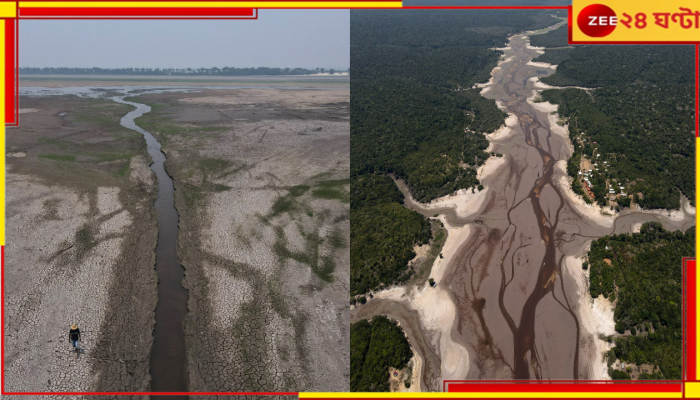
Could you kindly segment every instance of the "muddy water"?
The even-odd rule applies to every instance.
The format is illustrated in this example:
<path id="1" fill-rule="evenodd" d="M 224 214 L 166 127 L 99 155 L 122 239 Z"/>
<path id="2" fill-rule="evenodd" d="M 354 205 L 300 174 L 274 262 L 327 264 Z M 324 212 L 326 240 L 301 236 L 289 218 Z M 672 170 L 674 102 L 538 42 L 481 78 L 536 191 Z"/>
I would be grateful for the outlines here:
<path id="1" fill-rule="evenodd" d="M 510 39 L 502 60 L 492 73 L 493 78 L 482 94 L 518 120 L 507 135 L 491 139 L 493 151 L 504 155 L 502 165 L 481 180 L 487 190 L 482 193 L 483 200 L 467 213 L 457 214 L 454 207 L 429 207 L 407 199 L 407 206 L 428 216 L 439 214 L 449 229 L 469 225 L 469 235 L 445 257 L 447 265 L 438 274 L 436 291 L 446 291 L 450 296 L 436 296 L 428 291 L 407 289 L 407 295 L 395 300 L 378 297 L 352 312 L 352 320 L 386 314 L 410 326 L 409 338 L 414 348 L 426 358 L 437 357 L 440 362 L 425 362 L 422 378 L 425 388 L 440 391 L 442 379 L 591 379 L 597 371 L 595 338 L 581 319 L 580 307 L 588 291 L 579 285 L 571 271 L 577 268 L 573 258 L 584 256 L 592 240 L 605 235 L 628 232 L 645 221 L 659 221 L 668 230 L 687 229 L 695 224 L 695 211 L 686 208 L 672 216 L 662 211 L 628 211 L 610 216 L 574 197 L 568 187 L 565 162 L 572 154 L 567 132 L 550 119 L 550 109 L 533 104 L 527 99 L 534 94 L 535 78 L 553 74 L 555 69 L 529 63 L 539 52 L 528 47 L 529 39 L 524 35 L 516 35 Z M 430 310 L 455 308 L 455 317 L 448 327 L 436 327 Z M 456 345 L 467 350 L 469 369 L 458 368 L 446 349 Z M 427 296 L 451 302 L 447 305 L 421 299 Z"/>
<path id="2" fill-rule="evenodd" d="M 158 277 L 158 301 L 155 311 L 155 323 L 154 341 L 150 359 L 151 392 L 187 392 L 186 373 L 186 352 L 183 322 L 187 312 L 188 291 L 182 286 L 184 271 L 177 258 L 178 215 L 174 205 L 174 190 L 173 181 L 164 169 L 165 155 L 161 150 L 161 145 L 152 134 L 140 128 L 133 120 L 152 110 L 147 105 L 125 101 L 121 98 L 112 98 L 117 102 L 134 106 L 136 110 L 130 112 L 121 119 L 121 125 L 143 134 L 147 144 L 147 150 L 153 161 L 151 168 L 155 173 L 158 181 L 158 196 L 154 204 L 157 211 L 159 230 L 156 250 L 156 270 Z"/>

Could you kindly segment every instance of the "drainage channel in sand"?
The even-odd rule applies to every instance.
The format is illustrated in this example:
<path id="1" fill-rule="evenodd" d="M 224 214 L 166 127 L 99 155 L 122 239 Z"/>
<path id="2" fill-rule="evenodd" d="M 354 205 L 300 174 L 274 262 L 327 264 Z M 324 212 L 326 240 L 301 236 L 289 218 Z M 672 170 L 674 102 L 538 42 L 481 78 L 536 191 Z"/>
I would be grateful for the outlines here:
<path id="1" fill-rule="evenodd" d="M 147 150 L 153 161 L 151 168 L 156 175 L 158 182 L 158 197 L 154 203 L 158 216 L 158 240 L 156 248 L 156 270 L 158 277 L 158 300 L 155 312 L 154 340 L 150 360 L 151 392 L 187 392 L 186 375 L 186 349 L 183 322 L 187 312 L 188 291 L 183 287 L 184 270 L 180 264 L 177 255 L 178 215 L 174 205 L 174 190 L 173 181 L 164 169 L 165 155 L 161 150 L 161 145 L 153 135 L 139 127 L 133 120 L 152 110 L 148 105 L 126 101 L 121 97 L 114 97 L 113 101 L 137 107 L 121 119 L 120 125 L 143 134 L 147 144 Z"/>

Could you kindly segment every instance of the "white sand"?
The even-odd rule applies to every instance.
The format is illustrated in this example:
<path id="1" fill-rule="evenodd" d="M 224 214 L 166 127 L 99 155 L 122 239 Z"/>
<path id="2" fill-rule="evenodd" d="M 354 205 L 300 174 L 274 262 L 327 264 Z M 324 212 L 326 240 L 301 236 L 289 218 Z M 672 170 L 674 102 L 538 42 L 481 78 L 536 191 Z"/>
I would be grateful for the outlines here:
<path id="1" fill-rule="evenodd" d="M 506 158 L 502 157 L 490 156 L 486 161 L 477 171 L 477 179 L 482 180 L 487 177 L 491 175 L 496 171 L 503 165 L 506 163 Z"/>
<path id="2" fill-rule="evenodd" d="M 547 102 L 543 102 L 535 103 L 531 101 L 530 104 L 535 110 L 547 113 L 549 126 L 551 131 L 564 139 L 573 152 L 573 147 L 570 141 L 568 129 L 568 125 L 562 126 L 558 124 L 560 117 L 557 113 L 558 111 L 558 105 Z M 537 96 L 534 93 L 532 97 Z"/>
<path id="3" fill-rule="evenodd" d="M 510 136 L 514 133 L 514 128 L 518 125 L 518 121 L 517 116 L 511 114 L 505 119 L 505 124 L 500 127 L 495 131 L 493 133 L 487 134 L 485 136 L 489 142 L 499 141 L 504 139 Z"/>
<path id="4" fill-rule="evenodd" d="M 540 54 L 543 54 L 546 49 L 547 48 L 543 47 L 533 46 L 528 43 L 526 46 L 527 49 L 535 50 L 536 51 Z"/>
<path id="5" fill-rule="evenodd" d="M 432 346 L 439 349 L 441 362 L 441 379 L 464 379 L 469 371 L 469 354 L 466 349 L 457 343 L 452 341 L 450 333 L 456 320 L 456 308 L 447 290 L 443 289 L 439 280 L 437 286 L 424 291 L 411 301 L 411 306 L 418 310 L 420 317 L 421 324 L 426 330 L 436 333 L 432 335 L 433 341 Z"/>
<path id="6" fill-rule="evenodd" d="M 443 289 L 445 268 L 452 260 L 461 244 L 465 242 L 471 231 L 470 226 L 452 227 L 443 220 L 448 231 L 448 236 L 442 252 L 444 258 L 436 258 L 432 268 L 430 277 L 434 279 L 437 287 L 431 288 L 427 283 L 420 293 L 414 293 L 415 298 L 411 301 L 411 306 L 418 310 L 422 325 L 429 330 L 440 334 L 435 336 L 438 342 L 436 347 L 440 349 L 440 358 L 442 362 L 442 379 L 464 379 L 469 371 L 469 354 L 466 348 L 451 340 L 450 332 L 456 319 L 456 308 L 447 290 Z"/>
<path id="7" fill-rule="evenodd" d="M 572 89 L 570 88 L 583 90 L 588 92 L 589 91 L 595 90 L 595 88 L 590 88 L 575 86 L 552 86 L 542 82 L 538 79 L 535 80 L 534 88 L 537 89 L 543 90 L 554 89 Z M 552 66 L 555 67 L 556 69 L 556 66 Z"/>
<path id="8" fill-rule="evenodd" d="M 469 354 L 466 348 L 457 343 L 452 341 L 450 333 L 456 320 L 456 308 L 447 290 L 443 289 L 443 279 L 445 267 L 450 263 L 460 245 L 467 239 L 471 230 L 469 226 L 450 227 L 441 215 L 440 218 L 448 231 L 448 236 L 442 251 L 444 258 L 436 258 L 431 270 L 431 277 L 436 281 L 436 287 L 430 287 L 428 283 L 424 283 L 422 287 L 409 289 L 410 293 L 403 286 L 384 290 L 375 294 L 374 298 L 388 299 L 396 301 L 405 300 L 408 294 L 409 306 L 418 311 L 423 329 L 431 333 L 429 337 L 433 337 L 432 347 L 439 349 L 439 356 L 442 362 L 441 375 L 442 379 L 465 379 L 469 370 Z M 420 382 L 420 372 L 423 360 L 416 358 L 418 362 L 414 368 L 413 382 Z M 412 385 L 408 391 L 420 391 L 419 385 Z"/>
<path id="9" fill-rule="evenodd" d="M 406 287 L 395 287 L 386 289 L 372 294 L 374 298 L 382 299 L 386 299 L 396 301 L 400 301 L 406 294 Z"/>
<path id="10" fill-rule="evenodd" d="M 553 65 L 548 63 L 540 62 L 529 61 L 527 64 L 527 65 L 544 68 L 556 70 L 557 66 L 558 65 Z"/>
<path id="11" fill-rule="evenodd" d="M 513 60 L 516 56 L 513 56 L 500 60 L 497 66 L 492 69 L 490 78 L 487 82 L 483 83 L 478 83 L 473 86 L 473 88 L 482 88 L 479 94 L 483 96 L 492 90 L 492 86 L 495 84 L 494 77 L 496 73 L 502 69 L 502 64 L 507 63 Z M 497 49 L 500 50 L 505 50 L 503 49 Z M 509 50 L 511 48 L 506 48 Z"/>
<path id="12" fill-rule="evenodd" d="M 413 361 L 413 365 L 411 383 L 410 387 L 405 389 L 400 391 L 411 392 L 422 392 L 421 388 L 423 361 L 422 357 L 413 349 L 412 350 L 414 355 L 412 359 Z"/>
<path id="13" fill-rule="evenodd" d="M 476 190 L 472 193 L 471 189 L 461 189 L 454 194 L 433 200 L 431 203 L 420 205 L 425 210 L 443 209 L 446 207 L 454 209 L 457 216 L 460 217 L 467 217 L 479 211 L 485 200 L 489 189 L 487 188 L 480 191 Z"/>
<path id="14" fill-rule="evenodd" d="M 448 265 L 456 253 L 460 245 L 466 241 L 471 231 L 471 227 L 468 225 L 457 227 L 450 226 L 445 219 L 441 217 L 443 223 L 448 231 L 448 236 L 442 250 L 443 257 L 442 259 L 438 257 L 433 264 L 430 277 L 434 279 L 438 283 L 440 283 L 443 277 L 445 267 Z"/>
<path id="15" fill-rule="evenodd" d="M 601 295 L 597 299 L 592 299 L 588 291 L 589 273 L 582 269 L 583 258 L 572 257 L 566 257 L 564 264 L 565 273 L 573 277 L 577 285 L 579 299 L 579 314 L 582 327 L 590 334 L 594 337 L 595 352 L 593 356 L 592 363 L 593 367 L 591 373 L 590 379 L 599 380 L 605 380 L 610 379 L 607 370 L 607 364 L 604 359 L 604 353 L 611 349 L 612 345 L 600 339 L 598 335 L 603 335 L 607 336 L 615 333 L 614 310 L 612 303 Z"/>
<path id="16" fill-rule="evenodd" d="M 640 233 L 642 224 L 640 221 L 639 223 L 635 223 L 631 226 L 632 230 L 632 233 Z"/>
<path id="17" fill-rule="evenodd" d="M 696 209 L 688 202 L 685 202 L 684 206 L 683 204 L 683 210 L 688 214 L 694 214 L 696 213 Z"/>
<path id="18" fill-rule="evenodd" d="M 667 217 L 673 221 L 683 221 L 686 213 L 691 214 L 695 214 L 695 209 L 687 203 L 682 209 L 674 210 L 657 209 L 647 210 L 640 210 L 641 213 L 657 215 L 662 215 Z"/>

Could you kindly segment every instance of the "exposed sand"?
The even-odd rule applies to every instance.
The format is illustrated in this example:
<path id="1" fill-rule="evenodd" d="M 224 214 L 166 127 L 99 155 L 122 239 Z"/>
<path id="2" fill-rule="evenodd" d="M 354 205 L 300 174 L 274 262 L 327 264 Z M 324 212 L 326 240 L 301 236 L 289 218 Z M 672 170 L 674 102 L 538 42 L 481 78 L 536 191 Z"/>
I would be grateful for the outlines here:
<path id="1" fill-rule="evenodd" d="M 441 369 L 441 376 L 442 380 L 453 379 L 461 379 L 469 372 L 469 353 L 465 348 L 451 339 L 450 335 L 456 315 L 456 309 L 447 290 L 441 288 L 440 281 L 435 288 L 430 288 L 417 295 L 409 304 L 418 311 L 422 327 L 433 333 L 433 347 L 440 349 Z"/>
<path id="2" fill-rule="evenodd" d="M 482 180 L 490 176 L 496 172 L 501 167 L 506 163 L 506 159 L 503 157 L 490 156 L 486 161 L 477 171 L 477 179 Z"/>
<path id="3" fill-rule="evenodd" d="M 405 392 L 421 392 L 421 383 L 423 364 L 423 360 L 421 356 L 413 348 L 412 350 L 414 355 L 412 359 L 413 363 L 411 382 L 410 388 L 404 388 L 400 391 Z"/>
<path id="4" fill-rule="evenodd" d="M 485 135 L 487 139 L 491 142 L 489 146 L 486 151 L 489 152 L 492 150 L 493 142 L 498 141 L 505 139 L 511 135 L 515 134 L 514 127 L 518 126 L 518 118 L 514 115 L 509 115 L 502 126 L 492 133 Z"/>
<path id="5" fill-rule="evenodd" d="M 615 334 L 614 309 L 612 303 L 601 295 L 597 299 L 592 299 L 588 291 L 589 283 L 589 271 L 583 270 L 582 266 L 583 258 L 574 257 L 568 256 L 563 264 L 567 267 L 564 272 L 573 277 L 579 290 L 579 312 L 580 320 L 586 331 L 591 334 L 594 348 L 592 352 L 593 358 L 591 366 L 589 379 L 600 380 L 610 379 L 607 370 L 607 364 L 604 358 L 604 353 L 613 348 L 612 344 L 600 339 L 599 335 L 609 336 Z"/>
<path id="6" fill-rule="evenodd" d="M 207 96 L 187 98 L 181 99 L 180 102 L 187 104 L 204 104 L 216 106 L 239 106 L 269 104 L 274 104 L 280 106 L 297 109 L 311 109 L 331 103 L 343 103 L 348 101 L 347 96 L 348 89 L 333 89 L 325 90 L 321 93 L 315 90 L 280 90 L 258 89 L 243 89 L 230 92 L 228 96 Z"/>
<path id="7" fill-rule="evenodd" d="M 539 79 L 535 79 L 534 88 L 539 90 L 558 89 L 579 89 L 588 92 L 596 89 L 594 88 L 590 88 L 575 86 L 552 86 L 540 81 Z M 556 69 L 556 65 L 547 64 L 551 68 Z M 540 63 L 545 64 L 547 63 Z"/>
<path id="8" fill-rule="evenodd" d="M 527 63 L 527 65 L 544 68 L 555 70 L 556 70 L 557 66 L 558 65 L 553 65 L 548 63 L 531 61 Z"/>

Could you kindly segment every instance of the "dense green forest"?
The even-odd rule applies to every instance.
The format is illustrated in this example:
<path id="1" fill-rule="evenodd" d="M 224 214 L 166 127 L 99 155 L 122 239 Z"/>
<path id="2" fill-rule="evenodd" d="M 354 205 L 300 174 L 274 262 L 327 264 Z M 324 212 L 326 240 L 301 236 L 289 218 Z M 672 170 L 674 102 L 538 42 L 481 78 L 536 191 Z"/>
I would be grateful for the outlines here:
<path id="1" fill-rule="evenodd" d="M 543 62 L 548 63 L 554 65 L 558 65 L 566 59 L 570 57 L 570 54 L 574 47 L 570 48 L 564 48 L 546 49 L 545 53 L 532 60 L 538 62 Z"/>
<path id="2" fill-rule="evenodd" d="M 564 24 L 558 28 L 544 34 L 531 36 L 530 41 L 530 45 L 538 47 L 545 47 L 549 48 L 554 47 L 561 47 L 568 46 L 568 25 Z"/>
<path id="3" fill-rule="evenodd" d="M 484 151 L 489 143 L 482 134 L 493 131 L 503 124 L 506 114 L 497 108 L 494 101 L 483 98 L 473 84 L 487 81 L 501 54 L 491 48 L 505 45 L 508 36 L 518 32 L 550 26 L 559 21 L 548 15 L 552 10 L 351 10 L 351 166 L 352 196 L 363 200 L 351 201 L 351 291 L 353 295 L 393 283 L 406 281 L 413 273 L 405 264 L 415 256 L 412 246 L 430 241 L 430 225 L 424 217 L 403 208 L 397 194 L 390 187 L 391 180 L 377 177 L 391 174 L 404 180 L 417 201 L 427 202 L 465 188 L 478 189 L 476 171 L 490 155 Z M 394 195 L 377 196 L 379 188 Z M 382 185 L 375 189 L 369 183 Z"/>
<path id="4" fill-rule="evenodd" d="M 251 68 L 236 68 L 232 67 L 214 68 L 115 68 L 78 68 L 56 67 L 35 68 L 33 67 L 20 67 L 20 75 L 34 75 L 38 74 L 45 75 L 49 74 L 54 75 L 187 75 L 185 76 L 198 75 L 233 76 L 266 75 L 307 75 L 317 73 L 330 73 L 341 72 L 332 69 L 328 70 L 321 68 L 312 69 L 296 68 L 269 68 L 265 67 Z"/>
<path id="5" fill-rule="evenodd" d="M 406 265 L 415 257 L 414 244 L 427 244 L 431 237 L 431 229 L 428 220 L 414 211 L 409 210 L 403 206 L 403 195 L 389 176 L 366 174 L 356 177 L 351 182 L 351 296 L 362 294 L 385 285 L 406 282 L 414 271 Z"/>
<path id="6" fill-rule="evenodd" d="M 593 298 L 602 295 L 612 301 L 617 300 L 614 317 L 617 331 L 621 334 L 630 329 L 631 334 L 618 337 L 615 341 L 616 345 L 607 355 L 610 364 L 616 359 L 641 365 L 648 363 L 660 368 L 653 374 L 642 374 L 641 379 L 681 379 L 682 301 L 682 258 L 695 254 L 695 227 L 688 229 L 685 233 L 665 231 L 659 223 L 644 223 L 639 233 L 605 236 L 593 242 L 589 253 L 590 275 L 590 293 Z M 619 372 L 617 377 L 624 378 Z"/>
<path id="7" fill-rule="evenodd" d="M 530 37 L 530 42 L 532 46 L 543 47 L 547 48 L 545 53 L 534 59 L 532 61 L 549 63 L 554 65 L 558 65 L 570 56 L 571 51 L 573 50 L 574 46 L 568 45 L 568 25 L 565 24 L 560 27 L 552 31 L 539 35 L 534 35 Z"/>
<path id="8" fill-rule="evenodd" d="M 558 114 L 568 118 L 571 137 L 577 155 L 584 155 L 600 163 L 607 161 L 608 171 L 600 168 L 595 174 L 594 191 L 596 199 L 604 203 L 605 187 L 606 181 L 625 187 L 628 194 L 642 193 L 633 199 L 644 208 L 678 209 L 682 192 L 694 204 L 695 191 L 694 174 L 694 54 L 691 46 L 588 46 L 571 49 L 560 63 L 555 74 L 541 80 L 546 83 L 557 86 L 582 86 L 596 89 L 587 93 L 579 89 L 547 90 L 541 93 L 542 99 L 560 105 Z M 583 140 L 582 146 L 576 139 Z"/>
<path id="9" fill-rule="evenodd" d="M 478 186 L 475 171 L 489 156 L 483 150 L 489 145 L 482 133 L 493 131 L 503 123 L 506 115 L 496 107 L 494 102 L 480 97 L 478 89 L 471 89 L 475 83 L 487 81 L 500 56 L 492 47 L 504 45 L 508 36 L 523 30 L 550 26 L 558 20 L 539 10 L 352 10 L 351 15 L 351 86 L 351 173 L 356 176 L 367 173 L 392 173 L 405 180 L 415 198 L 423 203 L 448 194 L 458 189 Z"/>
<path id="10" fill-rule="evenodd" d="M 350 335 L 351 346 L 350 351 L 350 371 L 351 375 L 350 392 L 374 392 L 389 391 L 389 367 L 400 369 L 405 368 L 412 355 L 410 346 L 403 332 L 397 324 L 383 316 L 374 316 L 371 321 L 364 320 L 351 324 Z"/>

